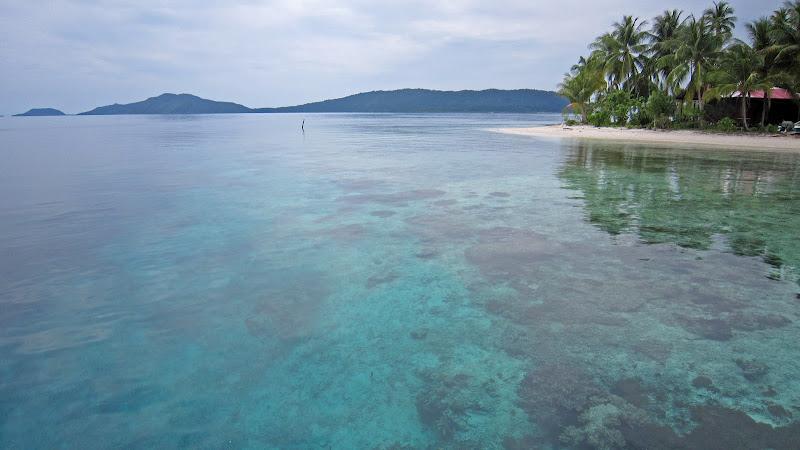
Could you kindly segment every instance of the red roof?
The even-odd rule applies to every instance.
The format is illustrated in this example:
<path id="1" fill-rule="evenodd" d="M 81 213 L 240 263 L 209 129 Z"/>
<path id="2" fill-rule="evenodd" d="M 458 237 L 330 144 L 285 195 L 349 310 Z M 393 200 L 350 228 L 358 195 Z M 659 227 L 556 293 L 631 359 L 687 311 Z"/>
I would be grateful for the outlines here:
<path id="1" fill-rule="evenodd" d="M 793 99 L 792 93 L 785 89 L 776 87 L 771 89 L 771 93 L 770 98 L 776 100 L 789 100 Z M 765 98 L 765 90 L 756 90 L 749 93 L 750 98 L 761 99 Z M 735 98 L 741 97 L 741 93 L 737 91 L 731 96 Z M 800 97 L 800 95 L 798 95 L 794 97 Z"/>

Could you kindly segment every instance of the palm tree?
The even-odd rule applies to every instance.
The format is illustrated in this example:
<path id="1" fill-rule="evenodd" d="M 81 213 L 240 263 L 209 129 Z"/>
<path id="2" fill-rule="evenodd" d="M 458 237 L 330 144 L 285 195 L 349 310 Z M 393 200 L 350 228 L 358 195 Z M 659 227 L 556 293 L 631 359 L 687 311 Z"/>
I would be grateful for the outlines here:
<path id="1" fill-rule="evenodd" d="M 772 31 L 772 24 L 769 18 L 763 17 L 745 25 L 752 43 L 752 46 L 755 50 L 760 52 L 768 48 L 772 45 L 772 41 L 771 37 Z"/>
<path id="2" fill-rule="evenodd" d="M 758 73 L 762 63 L 762 58 L 755 50 L 745 43 L 740 42 L 728 48 L 719 59 L 719 69 L 713 72 L 710 77 L 714 82 L 714 87 L 708 91 L 708 97 L 714 97 L 727 96 L 738 92 L 741 100 L 741 115 L 744 128 L 748 130 L 747 115 L 747 105 L 750 93 L 754 90 L 763 89 L 766 93 L 772 86 Z"/>
<path id="3" fill-rule="evenodd" d="M 667 77 L 668 83 L 674 87 L 686 85 L 685 92 L 687 100 L 698 98 L 701 111 L 704 105 L 704 94 L 708 87 L 708 75 L 713 70 L 715 62 L 722 52 L 724 37 L 714 33 L 709 23 L 704 20 L 698 20 L 691 15 L 684 23 L 676 37 L 669 41 L 666 46 L 666 51 L 671 52 L 660 59 L 659 66 L 664 67 L 673 67 Z"/>
<path id="4" fill-rule="evenodd" d="M 775 12 L 771 19 L 772 25 L 770 36 L 772 44 L 768 52 L 774 54 L 775 62 L 785 68 L 800 70 L 800 0 L 792 2 L 787 2 L 783 8 Z"/>
<path id="5" fill-rule="evenodd" d="M 589 47 L 592 51 L 588 59 L 595 62 L 602 68 L 602 72 L 607 81 L 607 89 L 618 89 L 621 82 L 616 75 L 620 72 L 615 66 L 615 61 L 611 55 L 616 53 L 617 44 L 611 33 L 605 33 L 597 38 Z"/>
<path id="6" fill-rule="evenodd" d="M 770 36 L 773 45 L 764 50 L 765 55 L 772 59 L 774 72 L 781 81 L 781 85 L 793 92 L 800 92 L 800 0 L 785 2 L 784 7 L 774 12 L 770 20 L 772 26 Z M 800 108 L 798 108 L 798 119 L 800 119 Z"/>
<path id="7" fill-rule="evenodd" d="M 761 57 L 761 64 L 758 69 L 759 75 L 767 84 L 772 85 L 765 92 L 765 101 L 762 109 L 761 122 L 761 126 L 764 127 L 771 108 L 771 87 L 776 86 L 783 77 L 776 71 L 774 59 L 775 53 L 769 51 L 773 44 L 772 35 L 772 23 L 769 18 L 763 17 L 745 25 L 752 43 L 752 47 Z"/>
<path id="8" fill-rule="evenodd" d="M 623 88 L 630 92 L 634 91 L 637 85 L 637 80 L 644 66 L 644 54 L 648 49 L 645 41 L 647 34 L 643 29 L 646 23 L 630 16 L 624 16 L 621 22 L 615 23 L 612 32 L 602 35 L 589 47 L 593 49 L 593 57 L 601 61 L 605 74 L 608 78 L 610 86 L 615 89 Z"/>
<path id="9" fill-rule="evenodd" d="M 580 115 L 582 123 L 586 123 L 588 118 L 588 107 L 593 95 L 602 89 L 605 85 L 605 81 L 596 61 L 588 60 L 583 57 L 581 57 L 576 65 L 573 66 L 570 73 L 566 74 L 564 80 L 559 85 L 559 94 L 565 97 L 569 100 L 574 112 Z"/>
<path id="10" fill-rule="evenodd" d="M 669 53 L 667 42 L 675 38 L 681 24 L 681 17 L 684 11 L 674 10 L 667 10 L 661 15 L 654 18 L 652 27 L 648 35 L 651 45 L 650 53 L 653 66 L 653 77 L 655 82 L 659 84 L 661 88 L 666 89 L 666 78 L 673 68 L 668 66 L 658 67 L 658 61 Z"/>
<path id="11" fill-rule="evenodd" d="M 722 37 L 724 41 L 729 40 L 735 27 L 736 17 L 734 16 L 735 10 L 725 1 L 713 2 L 713 7 L 705 10 L 703 18 L 709 25 L 714 34 Z"/>

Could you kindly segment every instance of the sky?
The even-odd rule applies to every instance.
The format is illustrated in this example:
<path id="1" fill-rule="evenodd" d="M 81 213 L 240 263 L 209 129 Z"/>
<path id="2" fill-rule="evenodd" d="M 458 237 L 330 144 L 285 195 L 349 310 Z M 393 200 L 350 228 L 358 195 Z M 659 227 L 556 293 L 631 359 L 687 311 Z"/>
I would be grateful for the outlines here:
<path id="1" fill-rule="evenodd" d="M 174 0 L 0 0 L 0 114 L 19 113 L 33 107 L 54 107 L 73 114 L 101 105 L 137 101 L 166 92 L 195 94 L 205 98 L 236 102 L 252 107 L 285 106 L 338 97 L 364 91 L 412 87 L 448 90 L 499 88 L 522 88 L 555 89 L 564 72 L 587 50 L 587 44 L 626 14 L 649 19 L 670 7 L 700 14 L 712 1 L 680 0 L 426 0 L 271 0 Z M 768 14 L 782 4 L 782 0 L 730 0 L 739 18 L 738 32 L 743 32 L 743 23 Z"/>

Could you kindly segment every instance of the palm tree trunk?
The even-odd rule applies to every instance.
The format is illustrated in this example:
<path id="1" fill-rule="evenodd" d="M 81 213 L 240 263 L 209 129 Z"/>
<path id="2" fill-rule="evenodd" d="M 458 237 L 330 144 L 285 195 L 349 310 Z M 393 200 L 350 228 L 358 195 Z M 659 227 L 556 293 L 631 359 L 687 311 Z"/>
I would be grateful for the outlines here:
<path id="1" fill-rule="evenodd" d="M 746 96 L 742 95 L 741 98 L 741 110 L 743 125 L 745 130 L 748 130 L 747 117 Z"/>
<path id="2" fill-rule="evenodd" d="M 698 118 L 700 126 L 703 127 L 705 122 L 704 119 L 704 105 L 703 96 L 702 92 L 698 92 L 698 103 L 699 113 Z"/>
<path id="3" fill-rule="evenodd" d="M 769 114 L 771 107 L 771 95 L 768 93 L 766 97 L 766 120 L 769 120 Z"/>
<path id="4" fill-rule="evenodd" d="M 760 124 L 762 128 L 765 126 L 766 115 L 768 102 L 768 99 L 765 98 L 762 102 L 762 107 L 761 122 Z"/>

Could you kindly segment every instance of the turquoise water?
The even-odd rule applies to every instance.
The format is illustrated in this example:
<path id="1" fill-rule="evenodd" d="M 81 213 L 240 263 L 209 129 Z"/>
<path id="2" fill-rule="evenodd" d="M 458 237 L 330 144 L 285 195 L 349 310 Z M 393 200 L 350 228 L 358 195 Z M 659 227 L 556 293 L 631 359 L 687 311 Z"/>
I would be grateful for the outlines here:
<path id="1" fill-rule="evenodd" d="M 740 448 L 797 448 L 800 441 L 800 284 L 800 157 L 557 141 L 496 134 L 486 129 L 558 121 L 559 117 L 535 115 L 309 115 L 304 135 L 295 115 L 0 118 L 0 449 L 170 448 L 245 449 Z"/>

